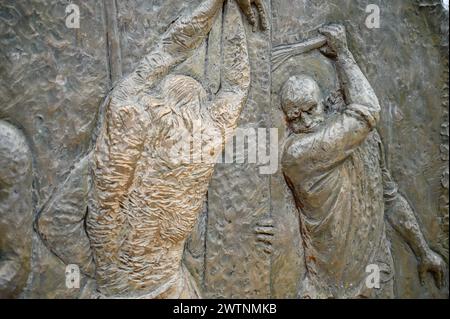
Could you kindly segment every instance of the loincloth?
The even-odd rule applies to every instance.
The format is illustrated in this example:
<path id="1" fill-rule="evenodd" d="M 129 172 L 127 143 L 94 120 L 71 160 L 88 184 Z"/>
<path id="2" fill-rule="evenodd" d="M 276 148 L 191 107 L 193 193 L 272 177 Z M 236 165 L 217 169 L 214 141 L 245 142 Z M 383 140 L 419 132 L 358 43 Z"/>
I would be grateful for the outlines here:
<path id="1" fill-rule="evenodd" d="M 98 290 L 93 294 L 93 298 L 100 299 L 200 299 L 201 295 L 193 277 L 183 264 L 179 271 L 172 276 L 168 280 L 148 291 L 135 294 L 120 295 L 114 296 L 107 296 L 101 293 Z"/>

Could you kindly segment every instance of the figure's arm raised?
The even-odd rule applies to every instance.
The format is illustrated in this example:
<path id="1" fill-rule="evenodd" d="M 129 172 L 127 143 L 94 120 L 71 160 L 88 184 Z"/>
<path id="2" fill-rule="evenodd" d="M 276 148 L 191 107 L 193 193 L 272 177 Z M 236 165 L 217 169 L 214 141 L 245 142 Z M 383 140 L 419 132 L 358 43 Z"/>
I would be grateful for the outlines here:
<path id="1" fill-rule="evenodd" d="M 345 98 L 348 105 L 347 109 L 351 112 L 358 114 L 367 124 L 371 131 L 379 122 L 381 108 L 375 92 L 367 79 L 356 62 L 348 47 L 345 27 L 341 25 L 329 25 L 320 29 L 320 33 L 326 36 L 327 40 L 327 44 L 322 51 L 327 56 L 335 58 L 340 80 L 345 93 Z"/>
<path id="2" fill-rule="evenodd" d="M 238 119 L 246 102 L 250 84 L 250 69 L 247 45 L 247 40 L 241 15 L 236 4 L 233 0 L 226 5 L 223 32 L 223 57 L 221 71 L 221 87 L 216 97 L 212 102 L 208 109 L 212 118 L 218 125 L 226 130 L 233 131 L 237 124 Z"/>
<path id="3" fill-rule="evenodd" d="M 103 128 L 96 144 L 94 155 L 95 165 L 94 180 L 97 192 L 98 200 L 101 204 L 100 209 L 106 211 L 116 211 L 127 192 L 134 175 L 134 170 L 141 153 L 145 137 L 145 133 L 149 120 L 138 98 L 141 91 L 154 85 L 175 66 L 188 58 L 204 39 L 210 30 L 215 16 L 223 4 L 223 0 L 206 0 L 191 14 L 182 17 L 175 21 L 154 50 L 142 59 L 137 67 L 132 73 L 117 84 L 110 96 L 110 100 L 107 106 Z"/>
<path id="4" fill-rule="evenodd" d="M 327 121 L 322 127 L 315 132 L 298 138 L 294 138 L 288 150 L 292 160 L 303 163 L 302 167 L 308 170 L 323 169 L 330 167 L 346 159 L 358 147 L 365 141 L 371 131 L 376 128 L 380 117 L 380 107 L 378 99 L 369 82 L 357 64 L 347 45 L 346 32 L 344 27 L 339 25 L 331 25 L 320 29 L 321 33 L 327 37 L 327 45 L 322 51 L 326 56 L 336 59 L 341 84 L 345 92 L 347 106 L 344 112 Z"/>
<path id="5" fill-rule="evenodd" d="M 153 50 L 140 61 L 138 65 L 131 74 L 118 83 L 113 92 L 113 98 L 121 101 L 132 97 L 142 90 L 153 86 L 174 67 L 183 62 L 192 55 L 195 49 L 199 47 L 202 42 L 210 31 L 215 17 L 221 7 L 222 7 L 224 0 L 206 0 L 191 13 L 183 16 L 176 20 L 170 27 Z"/>

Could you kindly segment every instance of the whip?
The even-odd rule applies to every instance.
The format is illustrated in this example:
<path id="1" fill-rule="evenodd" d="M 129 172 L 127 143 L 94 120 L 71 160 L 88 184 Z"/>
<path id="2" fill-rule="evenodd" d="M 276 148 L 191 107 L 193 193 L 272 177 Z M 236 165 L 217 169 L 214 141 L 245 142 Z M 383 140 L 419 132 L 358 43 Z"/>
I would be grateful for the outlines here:
<path id="1" fill-rule="evenodd" d="M 272 58 L 273 70 L 275 70 L 283 64 L 287 60 L 292 57 L 309 52 L 313 50 L 318 49 L 322 47 L 327 43 L 327 37 L 320 35 L 313 38 L 307 40 L 303 42 L 293 44 L 285 45 L 281 45 L 273 48 L 272 54 Z"/>

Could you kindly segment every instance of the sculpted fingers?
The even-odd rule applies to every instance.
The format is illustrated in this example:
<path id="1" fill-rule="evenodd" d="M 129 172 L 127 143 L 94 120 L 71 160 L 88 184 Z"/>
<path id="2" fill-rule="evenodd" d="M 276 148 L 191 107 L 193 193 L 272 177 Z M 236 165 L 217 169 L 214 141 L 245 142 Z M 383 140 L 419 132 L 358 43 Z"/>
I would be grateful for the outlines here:
<path id="1" fill-rule="evenodd" d="M 434 276 L 436 283 L 437 287 L 440 289 L 442 288 L 443 284 L 443 276 L 444 278 L 443 270 L 440 268 L 434 272 Z"/>
<path id="2" fill-rule="evenodd" d="M 253 27 L 253 31 L 256 31 L 257 25 L 257 18 L 255 14 L 254 10 L 252 6 L 254 4 L 258 13 L 261 27 L 262 30 L 268 30 L 268 18 L 266 9 L 264 4 L 264 0 L 235 0 L 239 6 L 241 10 L 246 17 L 249 22 L 249 24 Z"/>
<path id="3" fill-rule="evenodd" d="M 256 236 L 256 242 L 262 246 L 262 251 L 270 255 L 273 251 L 272 242 L 273 242 L 274 232 L 273 220 L 269 218 L 259 221 L 254 229 L 254 233 Z"/>
<path id="4" fill-rule="evenodd" d="M 255 229 L 255 233 L 265 235 L 272 236 L 274 235 L 274 231 L 273 227 L 256 227 Z"/>
<path id="5" fill-rule="evenodd" d="M 274 220 L 272 218 L 269 218 L 265 219 L 258 221 L 257 226 L 268 227 L 272 227 L 273 229 L 274 225 Z"/>
<path id="6" fill-rule="evenodd" d="M 322 27 L 317 31 L 322 34 L 326 36 L 330 35 L 332 31 L 331 26 L 327 25 Z"/>
<path id="7" fill-rule="evenodd" d="M 347 41 L 345 27 L 342 25 L 333 24 L 327 25 L 319 29 L 319 32 L 327 38 L 327 45 L 320 50 L 325 56 L 330 57 L 335 57 L 341 52 L 345 51 L 347 48 Z"/>
<path id="8" fill-rule="evenodd" d="M 319 49 L 322 54 L 326 57 L 332 59 L 336 58 L 337 54 L 337 53 L 328 46 L 323 46 L 323 47 Z"/>
<path id="9" fill-rule="evenodd" d="M 272 245 L 272 236 L 270 235 L 262 234 L 258 234 L 256 237 L 258 242 L 265 244 Z"/>
<path id="10" fill-rule="evenodd" d="M 445 268 L 445 263 L 442 261 L 440 261 L 438 265 L 437 264 L 434 270 L 433 269 L 434 276 L 436 283 L 437 287 L 440 289 L 444 286 L 445 274 L 446 269 Z"/>
<path id="11" fill-rule="evenodd" d="M 268 20 L 266 11 L 265 6 L 263 2 L 263 0 L 255 0 L 255 4 L 257 8 L 258 11 L 261 24 L 261 29 L 263 30 L 267 30 L 268 28 Z"/>
<path id="12" fill-rule="evenodd" d="M 425 267 L 420 267 L 419 270 L 419 276 L 420 282 L 422 286 L 425 285 L 425 281 L 427 270 L 426 271 Z"/>
<path id="13" fill-rule="evenodd" d="M 247 18 L 250 24 L 250 25 L 255 26 L 256 24 L 256 17 L 252 9 L 251 2 L 250 0 L 236 0 L 239 6 L 244 14 Z"/>
<path id="14" fill-rule="evenodd" d="M 418 270 L 419 270 L 419 275 L 422 285 L 424 284 L 427 273 L 432 273 L 437 287 L 440 288 L 444 285 L 446 269 L 446 264 L 442 257 L 436 253 L 431 250 L 428 250 L 424 257 L 421 259 Z"/>
<path id="15" fill-rule="evenodd" d="M 268 235 L 260 234 L 256 236 L 256 240 L 257 242 L 261 247 L 263 252 L 270 254 L 273 252 L 272 240 L 272 236 Z"/>
<path id="16" fill-rule="evenodd" d="M 271 254 L 273 253 L 273 249 L 271 245 L 269 246 L 265 246 L 263 249 L 263 251 L 267 254 Z"/>

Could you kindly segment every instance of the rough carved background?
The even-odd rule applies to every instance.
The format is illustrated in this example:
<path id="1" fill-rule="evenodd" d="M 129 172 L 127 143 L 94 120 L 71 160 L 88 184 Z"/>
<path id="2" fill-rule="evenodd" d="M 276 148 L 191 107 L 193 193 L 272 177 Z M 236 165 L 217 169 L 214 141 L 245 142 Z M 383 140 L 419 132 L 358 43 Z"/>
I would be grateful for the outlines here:
<path id="1" fill-rule="evenodd" d="M 240 127 L 278 127 L 281 146 L 285 132 L 278 94 L 281 84 L 291 75 L 306 70 L 321 78 L 324 91 L 330 91 L 337 86 L 333 66 L 316 53 L 292 59 L 273 72 L 270 65 L 272 46 L 297 42 L 310 37 L 321 24 L 329 22 L 343 22 L 348 29 L 350 49 L 378 95 L 383 108 L 383 118 L 380 130 L 387 149 L 388 164 L 402 192 L 415 208 L 426 237 L 434 249 L 448 259 L 448 17 L 437 0 L 329 0 L 265 0 L 272 19 L 270 29 L 267 33 L 254 32 L 247 26 L 249 51 L 252 70 L 252 85 L 248 103 L 240 121 Z M 85 199 L 86 187 L 83 183 L 63 184 L 73 167 L 86 153 L 91 141 L 101 103 L 115 81 L 126 75 L 166 29 L 183 11 L 198 4 L 201 0 L 106 0 L 100 1 L 0 0 L 0 118 L 16 126 L 23 134 L 30 145 L 33 170 L 32 202 L 33 218 L 44 210 L 50 197 L 65 187 L 72 196 L 60 210 L 76 210 Z M 301 272 L 301 248 L 296 214 L 292 199 L 281 175 L 260 175 L 255 164 L 218 165 L 206 199 L 205 209 L 195 233 L 187 244 L 186 262 L 203 289 L 205 297 L 280 298 L 295 297 Z M 83 277 L 81 290 L 65 288 L 65 265 L 45 247 L 37 234 L 33 232 L 31 263 L 31 272 L 21 296 L 27 298 L 67 298 L 86 297 L 90 281 Z M 399 298 L 448 298 L 448 286 L 438 292 L 430 275 L 424 287 L 419 283 L 415 258 L 411 250 L 393 231 L 389 231 L 397 269 L 396 292 Z M 208 58 L 220 50 L 220 21 L 218 21 L 207 42 L 192 59 L 183 65 L 179 72 L 190 74 L 203 81 L 214 91 L 218 85 L 216 60 Z M 256 242 L 253 229 L 257 221 L 271 216 L 277 225 L 272 256 L 263 252 Z M 365 8 L 371 2 L 381 7 L 381 29 L 370 30 L 365 27 Z M 71 2 L 79 4 L 81 13 L 81 29 L 68 29 L 65 25 L 65 8 Z M 27 234 L 33 226 L 31 222 L 21 226 L 17 233 Z"/>

